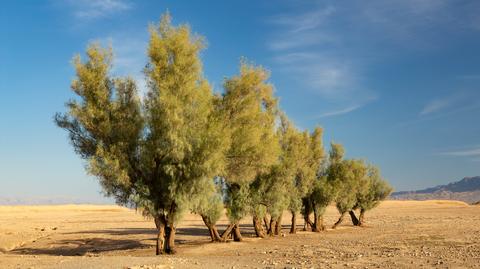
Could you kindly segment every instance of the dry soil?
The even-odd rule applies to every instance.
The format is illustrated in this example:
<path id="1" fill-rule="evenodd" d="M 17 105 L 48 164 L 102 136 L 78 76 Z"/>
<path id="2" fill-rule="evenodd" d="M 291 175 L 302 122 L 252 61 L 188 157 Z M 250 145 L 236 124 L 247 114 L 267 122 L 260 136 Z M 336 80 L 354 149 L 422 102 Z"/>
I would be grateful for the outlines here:
<path id="1" fill-rule="evenodd" d="M 480 207 L 454 201 L 385 201 L 379 207 L 368 213 L 366 227 L 361 228 L 352 226 L 349 220 L 335 230 L 329 229 L 322 233 L 302 232 L 303 221 L 299 220 L 298 227 L 300 231 L 295 235 L 288 234 L 290 215 L 284 214 L 282 236 L 260 239 L 254 237 L 250 219 L 245 219 L 241 226 L 245 242 L 209 243 L 208 233 L 200 218 L 194 215 L 186 215 L 177 229 L 177 255 L 154 256 L 155 232 L 154 223 L 132 210 L 115 206 L 73 205 L 49 206 L 0 206 L 0 268 L 289 268 L 480 268 Z M 334 207 L 328 207 L 325 218 L 326 224 L 331 226 L 339 216 Z M 228 219 L 222 218 L 218 225 L 220 230 L 225 228 Z"/>

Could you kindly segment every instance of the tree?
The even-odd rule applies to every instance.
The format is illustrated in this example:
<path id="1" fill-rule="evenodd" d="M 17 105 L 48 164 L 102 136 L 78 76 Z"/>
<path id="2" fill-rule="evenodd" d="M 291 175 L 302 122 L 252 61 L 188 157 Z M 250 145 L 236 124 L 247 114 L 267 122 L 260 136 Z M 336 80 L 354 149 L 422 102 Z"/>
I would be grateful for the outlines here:
<path id="1" fill-rule="evenodd" d="M 363 189 L 359 189 L 357 193 L 357 200 L 356 204 L 353 209 L 360 209 L 360 214 L 358 220 L 355 216 L 354 212 L 352 210 L 352 221 L 354 225 L 361 226 L 365 223 L 364 216 L 366 211 L 370 210 L 374 208 L 379 205 L 381 201 L 385 200 L 392 191 L 392 187 L 381 176 L 380 171 L 376 166 L 370 165 L 366 168 L 368 169 L 367 173 L 366 182 Z"/>
<path id="2" fill-rule="evenodd" d="M 262 227 L 261 220 L 264 219 L 267 234 L 271 236 L 278 235 L 280 232 L 281 219 L 283 211 L 286 210 L 289 204 L 289 197 L 290 175 L 283 165 L 280 163 L 278 164 L 272 165 L 268 171 L 257 176 L 257 178 L 252 183 L 250 189 L 250 199 L 254 226 L 257 236 L 261 237 L 265 237 L 265 232 Z M 267 214 L 270 214 L 270 220 L 268 220 Z"/>
<path id="3" fill-rule="evenodd" d="M 217 242 L 221 241 L 220 235 L 215 225 L 220 218 L 224 208 L 223 206 L 222 193 L 221 186 L 215 183 L 215 181 L 208 178 L 205 178 L 206 183 L 199 185 L 204 189 L 196 190 L 203 194 L 198 197 L 196 201 L 190 201 L 191 205 L 191 211 L 201 216 L 203 221 L 207 227 L 209 231 L 210 236 L 213 242 Z"/>
<path id="4" fill-rule="evenodd" d="M 188 208 L 190 201 L 195 201 L 195 197 L 205 195 L 201 192 L 203 184 L 217 175 L 223 164 L 223 159 L 221 123 L 214 112 L 214 98 L 208 82 L 203 78 L 201 62 L 198 55 L 203 46 L 202 38 L 191 35 L 189 27 L 185 25 L 175 27 L 171 25 L 170 16 L 166 13 L 157 28 L 151 27 L 150 32 L 151 36 L 148 51 L 149 63 L 145 70 L 148 81 L 149 90 L 145 103 L 145 113 L 146 121 L 149 127 L 146 137 L 145 155 L 149 165 L 152 169 L 152 177 L 145 181 L 149 191 L 148 198 L 153 201 L 160 221 L 164 226 L 167 240 L 165 248 L 167 252 L 173 252 L 175 229 L 176 223 L 184 210 Z"/>
<path id="5" fill-rule="evenodd" d="M 310 211 L 306 211 L 309 215 L 313 210 L 314 217 L 314 221 L 312 224 L 307 214 L 306 221 L 312 227 L 312 231 L 319 232 L 325 230 L 325 227 L 323 221 L 323 216 L 327 207 L 332 201 L 334 198 L 334 192 L 332 184 L 328 182 L 326 177 L 323 176 L 316 180 L 311 194 L 308 200 L 310 207 Z"/>
<path id="6" fill-rule="evenodd" d="M 346 213 L 352 211 L 357 201 L 357 191 L 364 182 L 364 179 L 366 175 L 366 168 L 364 162 L 360 160 L 344 160 L 344 148 L 339 144 L 332 143 L 329 159 L 329 165 L 326 172 L 327 181 L 331 184 L 335 193 L 334 199 L 337 209 L 340 214 L 338 221 L 333 225 L 333 229 L 337 227 L 343 220 Z"/>
<path id="7" fill-rule="evenodd" d="M 106 195 L 113 196 L 118 204 L 136 203 L 131 198 L 138 193 L 137 183 L 144 177 L 139 148 L 141 144 L 144 125 L 144 120 L 142 116 L 140 103 L 136 90 L 135 82 L 129 78 L 113 78 L 109 76 L 112 60 L 112 49 L 102 49 L 98 44 L 92 44 L 87 49 L 86 53 L 88 60 L 84 63 L 79 56 L 74 57 L 73 63 L 76 70 L 77 78 L 73 80 L 71 87 L 74 93 L 80 97 L 80 101 L 72 100 L 66 103 L 68 110 L 66 114 L 57 113 L 54 120 L 58 126 L 68 131 L 70 140 L 76 153 L 87 160 L 87 171 L 98 178 Z"/>
<path id="8" fill-rule="evenodd" d="M 64 115 L 57 114 L 56 121 L 59 126 L 69 131 L 71 140 L 76 152 L 89 161 L 89 172 L 98 177 L 107 194 L 115 197 L 118 203 L 125 204 L 130 202 L 138 205 L 154 218 L 158 229 L 157 244 L 157 254 L 165 252 L 173 254 L 176 224 L 185 210 L 193 207 L 190 203 L 212 198 L 212 192 L 205 192 L 214 176 L 218 174 L 223 165 L 224 141 L 222 134 L 222 123 L 214 112 L 214 99 L 210 86 L 203 77 L 201 63 L 198 55 L 203 46 L 202 38 L 191 35 L 188 26 L 175 27 L 171 25 L 169 14 L 165 14 L 158 27 L 149 29 L 151 36 L 148 50 L 149 62 L 145 70 L 149 90 L 142 104 L 136 93 L 135 84 L 131 79 L 111 79 L 108 75 L 110 69 L 112 54 L 110 50 L 105 50 L 96 45 L 90 46 L 87 50 L 88 61 L 83 64 L 78 56 L 74 61 L 77 72 L 77 78 L 72 84 L 72 90 L 81 97 L 81 102 L 72 101 L 67 104 L 69 111 Z"/>
<path id="9" fill-rule="evenodd" d="M 224 84 L 225 92 L 223 98 L 223 111 L 227 128 L 229 132 L 230 144 L 226 154 L 226 168 L 223 176 L 225 180 L 226 194 L 225 202 L 229 219 L 231 223 L 221 236 L 224 241 L 232 233 L 236 241 L 242 241 L 238 223 L 249 211 L 249 186 L 258 174 L 267 171 L 269 167 L 278 161 L 278 154 L 279 148 L 275 131 L 275 118 L 277 111 L 277 101 L 273 94 L 273 87 L 266 82 L 269 76 L 268 72 L 261 67 L 257 67 L 242 61 L 240 68 L 240 74 L 226 80 Z"/>
<path id="10" fill-rule="evenodd" d="M 291 197 L 290 210 L 292 214 L 292 220 L 290 233 L 296 233 L 296 216 L 302 208 L 302 204 L 312 193 L 315 187 L 320 187 L 321 185 L 316 184 L 317 179 L 320 175 L 321 170 L 324 160 L 325 155 L 324 152 L 322 139 L 323 129 L 317 126 L 310 135 L 307 131 L 303 132 L 303 142 L 302 144 L 306 146 L 303 150 L 305 156 L 303 161 L 300 165 L 296 175 L 293 180 L 294 190 L 296 190 L 291 192 Z M 315 212 L 315 206 L 318 206 L 318 200 L 317 203 L 313 203 L 313 211 Z M 320 220 L 316 216 L 315 221 Z"/>
<path id="11" fill-rule="evenodd" d="M 269 174 L 265 179 L 265 183 L 268 188 L 265 192 L 265 196 L 269 197 L 267 204 L 267 209 L 270 214 L 270 222 L 268 231 L 270 235 L 279 235 L 281 231 L 281 223 L 283 212 L 288 208 L 292 213 L 292 225 L 294 225 L 296 213 L 298 206 L 297 198 L 302 191 L 301 184 L 306 176 L 302 172 L 305 167 L 309 156 L 308 147 L 308 133 L 302 133 L 297 130 L 285 114 L 280 113 L 280 125 L 277 131 L 280 144 L 280 149 L 279 162 L 274 166 L 272 166 Z"/>

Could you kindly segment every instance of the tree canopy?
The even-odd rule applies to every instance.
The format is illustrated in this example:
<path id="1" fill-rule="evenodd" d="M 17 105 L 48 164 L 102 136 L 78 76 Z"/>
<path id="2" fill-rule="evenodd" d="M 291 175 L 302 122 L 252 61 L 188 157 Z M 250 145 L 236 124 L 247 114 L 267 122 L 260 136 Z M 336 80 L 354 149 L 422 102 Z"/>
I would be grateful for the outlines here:
<path id="1" fill-rule="evenodd" d="M 87 171 L 98 178 L 105 194 L 114 198 L 118 204 L 134 207 L 153 219 L 158 230 L 157 241 L 157 253 L 173 253 L 176 227 L 185 211 L 201 215 L 213 241 L 227 241 L 231 234 L 236 241 L 242 240 L 239 221 L 251 214 L 257 236 L 276 235 L 280 233 L 283 212 L 287 210 L 292 214 L 291 234 L 296 232 L 296 216 L 302 211 L 306 226 L 316 231 L 324 230 L 323 214 L 330 203 L 334 202 L 341 216 L 334 227 L 340 223 L 347 212 L 356 226 L 364 223 L 364 215 L 388 196 L 392 189 L 381 176 L 378 168 L 359 159 L 345 159 L 345 149 L 339 144 L 332 143 L 330 153 L 326 157 L 322 140 L 323 128 L 317 127 L 312 130 L 299 130 L 280 108 L 267 70 L 242 59 L 239 74 L 225 79 L 222 94 L 215 94 L 203 73 L 200 53 L 205 46 L 203 37 L 193 34 L 187 25 L 173 26 L 168 12 L 161 19 L 159 24 L 150 26 L 150 38 L 147 52 L 148 61 L 144 70 L 148 90 L 144 97 L 137 92 L 136 81 L 129 77 L 117 77 L 112 74 L 113 50 L 94 43 L 87 47 L 85 59 L 76 55 L 72 61 L 77 75 L 70 87 L 77 97 L 66 103 L 67 113 L 54 115 L 56 124 L 67 131 L 74 150 L 85 160 Z M 215 225 L 225 210 L 230 223 L 221 236 Z M 360 210 L 359 219 L 355 214 L 355 210 Z M 314 221 L 309 220 L 313 212 Z"/>

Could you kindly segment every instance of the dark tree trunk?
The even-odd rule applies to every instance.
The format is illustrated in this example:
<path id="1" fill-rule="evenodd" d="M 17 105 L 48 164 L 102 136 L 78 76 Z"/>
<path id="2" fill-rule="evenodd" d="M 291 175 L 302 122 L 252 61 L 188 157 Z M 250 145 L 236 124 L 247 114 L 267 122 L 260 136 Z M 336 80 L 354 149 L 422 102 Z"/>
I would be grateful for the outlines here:
<path id="1" fill-rule="evenodd" d="M 217 242 L 221 241 L 221 238 L 215 224 L 214 224 L 207 220 L 209 219 L 207 217 L 202 215 L 202 219 L 207 227 L 209 231 L 212 241 L 213 242 Z"/>
<path id="2" fill-rule="evenodd" d="M 164 253 L 165 245 L 165 222 L 163 218 L 159 217 L 155 217 L 155 223 L 157 227 L 158 232 L 157 234 L 156 251 L 156 255 L 159 255 Z"/>
<path id="3" fill-rule="evenodd" d="M 343 222 L 344 217 L 346 213 L 342 213 L 338 220 L 332 227 L 332 229 L 334 229 Z"/>
<path id="4" fill-rule="evenodd" d="M 312 231 L 316 232 L 320 232 L 325 230 L 325 226 L 323 224 L 323 216 L 319 215 L 315 215 L 315 219 L 313 224 L 312 227 Z"/>
<path id="5" fill-rule="evenodd" d="M 268 231 L 270 230 L 270 226 L 269 223 L 270 223 L 267 216 L 265 215 L 263 219 L 265 227 L 265 230 Z"/>
<path id="6" fill-rule="evenodd" d="M 353 225 L 355 226 L 359 226 L 360 224 L 360 222 L 356 216 L 354 211 L 352 210 L 349 211 L 349 212 L 352 222 Z"/>
<path id="7" fill-rule="evenodd" d="M 304 216 L 304 226 L 303 230 L 306 231 L 310 231 L 312 229 L 313 225 L 312 221 L 310 220 L 310 216 L 306 214 Z"/>
<path id="8" fill-rule="evenodd" d="M 166 227 L 166 244 L 167 242 L 165 249 L 166 253 L 171 254 L 175 254 L 175 234 L 176 230 L 173 224 L 171 224 Z"/>
<path id="9" fill-rule="evenodd" d="M 236 224 L 235 225 L 233 231 L 233 235 L 234 241 L 239 242 L 241 242 L 243 239 L 240 231 L 240 227 L 238 223 Z"/>
<path id="10" fill-rule="evenodd" d="M 365 222 L 364 223 L 364 218 L 366 210 L 362 209 L 360 210 L 359 221 L 359 226 L 363 226 Z"/>
<path id="11" fill-rule="evenodd" d="M 229 224 L 229 226 L 227 226 L 226 231 L 225 229 L 221 236 L 221 241 L 226 242 L 231 234 L 232 234 L 233 229 L 235 228 L 235 224 L 231 224 L 233 223 Z"/>
<path id="12" fill-rule="evenodd" d="M 277 226 L 276 223 L 275 219 L 272 217 L 271 216 L 270 221 L 268 232 L 268 235 L 273 236 L 275 235 L 275 227 Z"/>
<path id="13" fill-rule="evenodd" d="M 294 211 L 290 212 L 292 213 L 291 226 L 290 232 L 291 234 L 295 234 L 296 232 L 296 212 L 292 212 Z"/>
<path id="14" fill-rule="evenodd" d="M 304 220 L 304 226 L 303 230 L 306 231 L 308 231 L 312 229 L 313 225 L 312 221 L 310 220 L 310 216 L 313 210 L 312 208 L 312 204 L 309 198 L 303 198 L 302 201 L 304 208 L 303 216 Z"/>
<path id="15" fill-rule="evenodd" d="M 281 234 L 282 226 L 282 215 L 280 215 L 277 219 L 277 220 L 275 224 L 275 235 L 279 235 Z"/>
<path id="16" fill-rule="evenodd" d="M 253 224 L 257 238 L 258 237 L 264 238 L 265 236 L 265 231 L 263 227 L 261 219 L 257 216 L 253 216 Z"/>

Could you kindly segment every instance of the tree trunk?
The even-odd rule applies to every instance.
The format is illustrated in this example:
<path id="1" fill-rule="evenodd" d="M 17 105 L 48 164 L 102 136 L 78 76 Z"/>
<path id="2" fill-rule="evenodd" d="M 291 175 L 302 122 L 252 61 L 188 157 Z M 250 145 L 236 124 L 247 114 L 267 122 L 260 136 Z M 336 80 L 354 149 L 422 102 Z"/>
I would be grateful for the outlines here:
<path id="1" fill-rule="evenodd" d="M 253 216 L 253 224 L 257 238 L 258 237 L 264 238 L 265 236 L 265 231 L 263 227 L 261 219 L 257 216 Z"/>
<path id="2" fill-rule="evenodd" d="M 166 227 L 166 247 L 165 249 L 166 253 L 171 254 L 175 254 L 175 243 L 174 238 L 175 240 L 175 234 L 176 230 L 173 224 L 171 224 Z"/>
<path id="3" fill-rule="evenodd" d="M 296 212 L 292 212 L 294 211 L 290 212 L 292 213 L 291 226 L 290 232 L 291 234 L 295 234 L 296 232 Z"/>
<path id="4" fill-rule="evenodd" d="M 226 231 L 225 229 L 221 236 L 221 241 L 226 242 L 228 239 L 230 235 L 235 227 L 235 224 L 231 224 L 233 223 L 229 224 L 229 226 L 227 226 Z"/>
<path id="5" fill-rule="evenodd" d="M 233 235 L 235 243 L 236 242 L 241 242 L 243 239 L 240 231 L 240 227 L 238 223 L 236 224 L 235 225 L 233 231 Z"/>
<path id="6" fill-rule="evenodd" d="M 165 223 L 163 219 L 160 218 L 162 217 L 155 217 L 155 223 L 157 227 L 158 232 L 157 234 L 156 251 L 156 255 L 159 255 L 164 253 L 165 245 Z"/>
<path id="7" fill-rule="evenodd" d="M 343 221 L 345 214 L 346 213 L 342 213 L 340 217 L 336 223 L 332 226 L 332 229 L 334 229 L 343 222 Z"/>
<path id="8" fill-rule="evenodd" d="M 364 223 L 364 218 L 366 210 L 362 209 L 360 210 L 359 221 L 359 226 L 363 226 L 365 222 Z"/>
<path id="9" fill-rule="evenodd" d="M 265 215 L 263 219 L 265 227 L 265 230 L 268 231 L 270 230 L 270 227 L 268 217 Z"/>
<path id="10" fill-rule="evenodd" d="M 304 220 L 304 225 L 303 229 L 304 231 L 308 231 L 312 229 L 313 225 L 312 221 L 310 219 L 310 214 L 311 214 L 313 210 L 312 208 L 312 204 L 309 198 L 302 198 L 302 201 L 304 208 L 303 216 Z"/>
<path id="11" fill-rule="evenodd" d="M 275 227 L 275 235 L 279 235 L 281 234 L 282 226 L 282 215 L 280 215 L 277 219 Z"/>
<path id="12" fill-rule="evenodd" d="M 349 212 L 352 222 L 353 225 L 355 226 L 359 226 L 360 224 L 360 223 L 353 210 L 350 210 Z"/>
<path id="13" fill-rule="evenodd" d="M 209 219 L 207 217 L 202 215 L 202 219 L 207 227 L 209 231 L 212 241 L 213 242 L 217 242 L 221 241 L 221 238 L 215 224 L 214 224 L 207 220 Z"/>
<path id="14" fill-rule="evenodd" d="M 312 231 L 316 232 L 320 232 L 325 230 L 325 226 L 323 224 L 323 216 L 319 215 L 315 215 L 315 219 L 313 224 L 312 227 Z"/>
<path id="15" fill-rule="evenodd" d="M 270 221 L 268 232 L 268 235 L 273 236 L 275 235 L 275 227 L 277 226 L 276 223 L 275 219 L 272 217 L 271 216 Z"/>
<path id="16" fill-rule="evenodd" d="M 308 231 L 312 230 L 313 224 L 311 220 L 310 221 L 310 217 L 309 214 L 305 214 L 304 217 L 304 226 L 303 230 L 306 231 Z"/>

